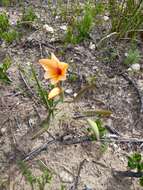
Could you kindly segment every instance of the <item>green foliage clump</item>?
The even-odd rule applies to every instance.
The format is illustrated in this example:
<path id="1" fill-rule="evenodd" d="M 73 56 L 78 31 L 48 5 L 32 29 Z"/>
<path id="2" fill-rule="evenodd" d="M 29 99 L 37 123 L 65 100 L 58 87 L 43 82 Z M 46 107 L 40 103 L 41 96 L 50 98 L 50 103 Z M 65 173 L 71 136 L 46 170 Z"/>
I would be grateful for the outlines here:
<path id="1" fill-rule="evenodd" d="M 137 170 L 137 172 L 143 172 L 143 161 L 142 157 L 140 153 L 136 152 L 137 153 L 134 153 L 130 156 L 128 158 L 128 167 L 132 170 Z M 141 186 L 143 186 L 143 176 L 141 177 L 140 177 L 139 181 Z"/>
<path id="2" fill-rule="evenodd" d="M 119 37 L 124 37 L 127 33 L 130 37 L 134 37 L 138 31 L 138 30 L 142 28 L 143 19 L 142 15 L 143 1 L 129 0 L 123 1 L 113 0 L 109 0 L 108 3 L 108 9 L 110 14 L 111 22 L 111 32 L 117 32 Z"/>
<path id="3" fill-rule="evenodd" d="M 4 82 L 5 83 L 9 84 L 11 81 L 8 76 L 7 74 L 7 70 L 8 70 L 11 64 L 11 60 L 10 57 L 6 57 L 3 62 L 4 63 L 0 64 L 0 81 Z"/>
<path id="4" fill-rule="evenodd" d="M 138 173 L 139 172 L 143 170 L 143 162 L 142 160 L 141 162 L 142 158 L 140 153 L 136 153 L 132 154 L 132 155 L 128 157 L 128 167 L 131 169 L 137 169 Z"/>
<path id="5" fill-rule="evenodd" d="M 15 40 L 19 38 L 19 33 L 15 30 L 14 29 L 7 32 L 4 32 L 2 35 L 2 37 L 5 41 L 6 43 L 10 44 Z"/>
<path id="6" fill-rule="evenodd" d="M 32 171 L 31 171 L 26 163 L 22 161 L 20 161 L 18 162 L 19 168 L 21 171 L 23 176 L 25 177 L 26 181 L 28 181 L 33 188 L 33 184 L 36 182 L 36 178 L 32 173 Z"/>
<path id="7" fill-rule="evenodd" d="M 17 27 L 22 28 L 20 27 L 31 28 L 33 22 L 37 19 L 37 15 L 35 13 L 33 8 L 31 7 L 27 8 L 29 9 L 24 9 L 23 14 L 21 19 L 17 21 Z"/>
<path id="8" fill-rule="evenodd" d="M 69 81 L 71 82 L 75 82 L 79 79 L 78 78 L 77 74 L 71 73 L 68 78 Z"/>
<path id="9" fill-rule="evenodd" d="M 6 43 L 11 44 L 14 40 L 18 39 L 19 35 L 17 31 L 14 29 L 12 27 L 9 22 L 9 18 L 8 17 L 6 14 L 6 12 L 5 14 L 4 12 L 0 14 L 0 39 L 4 40 Z"/>
<path id="10" fill-rule="evenodd" d="M 23 15 L 21 21 L 28 22 L 33 22 L 36 18 L 37 20 L 37 17 L 32 7 L 29 8 L 25 10 L 24 9 Z"/>
<path id="11" fill-rule="evenodd" d="M 10 26 L 8 17 L 5 12 L 4 12 L 0 14 L 0 36 L 1 38 L 1 34 L 4 32 L 8 31 L 9 27 Z"/>
<path id="12" fill-rule="evenodd" d="M 38 164 L 42 173 L 40 176 L 37 176 L 33 175 L 33 174 L 31 170 L 27 164 L 23 161 L 19 161 L 18 164 L 19 168 L 22 173 L 22 174 L 25 178 L 25 179 L 31 186 L 33 190 L 34 188 L 34 184 L 37 187 L 39 187 L 39 190 L 44 190 L 44 188 L 46 184 L 51 182 L 52 178 L 52 174 L 50 170 L 43 164 L 44 163 L 39 161 Z"/>
<path id="13" fill-rule="evenodd" d="M 74 44 L 82 42 L 84 39 L 89 38 L 90 33 L 92 28 L 94 24 L 96 15 L 101 13 L 103 10 L 104 9 L 101 3 L 95 5 L 89 4 L 91 3 L 86 3 L 81 14 L 82 15 L 75 15 L 72 17 L 68 26 L 67 32 L 65 38 L 65 42 L 68 43 L 72 43 Z"/>
<path id="14" fill-rule="evenodd" d="M 10 0 L 1 0 L 0 3 L 0 5 L 5 6 L 9 6 L 10 4 Z"/>
<path id="15" fill-rule="evenodd" d="M 135 49 L 130 49 L 128 52 L 127 56 L 124 61 L 124 64 L 129 65 L 137 63 L 139 63 L 139 62 L 141 59 L 140 53 L 138 49 L 133 50 Z"/>
<path id="16" fill-rule="evenodd" d="M 105 127 L 103 127 L 102 121 L 99 119 L 95 120 L 97 121 L 93 121 L 89 119 L 87 120 L 90 126 L 90 128 L 88 128 L 89 133 L 90 132 L 92 140 L 98 140 L 103 137 L 104 137 L 107 131 Z"/>

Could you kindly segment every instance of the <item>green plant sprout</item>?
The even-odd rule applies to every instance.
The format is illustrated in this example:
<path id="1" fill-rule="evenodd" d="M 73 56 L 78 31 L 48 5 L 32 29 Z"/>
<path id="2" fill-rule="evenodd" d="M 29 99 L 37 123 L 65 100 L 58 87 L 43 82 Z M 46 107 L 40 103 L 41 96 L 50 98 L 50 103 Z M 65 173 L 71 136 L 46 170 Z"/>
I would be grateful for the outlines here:
<path id="1" fill-rule="evenodd" d="M 103 5 L 102 3 L 98 3 L 95 5 L 89 4 L 91 3 L 86 3 L 84 6 L 83 10 L 84 11 L 80 11 L 80 16 L 79 13 L 77 15 L 73 15 L 68 26 L 67 32 L 65 38 L 65 42 L 68 43 L 72 43 L 74 44 L 79 43 L 88 38 L 89 38 L 90 32 L 94 24 L 96 15 L 101 13 L 104 9 L 102 5 Z M 82 12 L 83 15 L 81 15 L 81 12 Z"/>
<path id="2" fill-rule="evenodd" d="M 4 12 L 0 14 L 0 39 L 4 40 L 7 44 L 10 44 L 17 39 L 19 39 L 19 34 L 16 30 L 15 28 L 14 28 L 10 25 L 8 15 L 7 17 L 6 12 L 5 14 Z"/>
<path id="3" fill-rule="evenodd" d="M 0 3 L 1 6 L 9 6 L 10 4 L 10 0 L 1 0 Z"/>
<path id="4" fill-rule="evenodd" d="M 45 120 L 41 123 L 41 129 L 33 135 L 33 138 L 35 138 L 40 135 L 48 129 L 50 125 L 51 119 L 53 119 L 56 113 L 57 109 L 57 105 L 61 102 L 63 102 L 63 90 L 61 86 L 61 80 L 65 80 L 66 78 L 66 73 L 68 66 L 68 64 L 63 62 L 60 62 L 57 57 L 53 54 L 51 54 L 51 59 L 43 59 L 39 60 L 39 62 L 43 67 L 46 72 L 44 76 L 45 78 L 46 79 L 50 77 L 51 81 L 48 86 L 49 86 L 49 90 L 48 90 L 42 85 L 40 80 L 39 80 L 36 72 L 32 64 L 30 65 L 30 69 L 32 76 L 32 77 L 34 84 L 33 84 L 35 88 L 34 93 L 39 101 L 44 105 L 47 110 L 47 116 Z M 22 72 L 27 79 L 27 81 L 31 81 L 29 79 L 29 76 L 26 76 L 27 74 L 24 69 L 22 69 L 19 65 L 20 72 Z"/>
<path id="5" fill-rule="evenodd" d="M 6 7 L 14 5 L 17 3 L 17 0 L 0 0 L 0 5 L 2 6 L 6 6 Z M 18 4 L 19 3 L 23 0 L 18 0 Z"/>
<path id="6" fill-rule="evenodd" d="M 10 44 L 17 39 L 19 39 L 19 33 L 15 30 L 14 29 L 7 32 L 4 32 L 2 35 L 2 37 L 5 41 L 6 43 Z"/>
<path id="7" fill-rule="evenodd" d="M 26 9 L 23 14 L 22 19 L 22 21 L 30 21 L 33 22 L 36 18 L 37 20 L 37 17 L 32 7 L 31 7 L 27 9 Z"/>
<path id="8" fill-rule="evenodd" d="M 78 79 L 78 75 L 73 73 L 70 73 L 68 77 L 69 82 L 76 82 Z"/>
<path id="9" fill-rule="evenodd" d="M 134 153 L 130 156 L 128 156 L 128 168 L 132 170 L 136 170 L 138 172 L 143 172 L 143 160 L 141 154 L 137 152 Z M 143 186 L 143 176 L 139 178 L 140 185 Z"/>
<path id="10" fill-rule="evenodd" d="M 120 2 L 116 0 L 109 0 L 108 3 L 108 8 L 110 15 L 111 20 L 111 24 L 112 28 L 111 27 L 111 32 L 117 32 L 120 38 L 125 37 L 126 33 L 127 34 L 132 38 L 133 38 L 142 26 L 143 20 L 142 15 L 143 1 L 141 0 L 140 1 L 132 0 L 120 1 Z"/>
<path id="11" fill-rule="evenodd" d="M 0 15 L 0 39 L 2 34 L 2 33 L 8 31 L 8 30 L 10 26 L 8 17 L 5 12 L 2 12 Z"/>
<path id="12" fill-rule="evenodd" d="M 31 27 L 31 24 L 37 19 L 37 15 L 35 13 L 33 8 L 31 7 L 27 8 L 29 9 L 24 9 L 23 14 L 21 20 L 20 19 L 17 23 L 18 28 L 20 26 Z"/>
<path id="13" fill-rule="evenodd" d="M 87 119 L 87 121 L 90 126 L 91 127 L 87 129 L 88 131 L 89 133 L 90 131 L 90 135 L 93 141 L 94 140 L 101 140 L 99 139 L 105 136 L 107 131 L 106 128 L 104 128 L 101 120 L 99 119 L 95 120 L 97 121 L 90 120 L 92 119 Z"/>
<path id="14" fill-rule="evenodd" d="M 62 183 L 61 188 L 60 190 L 66 190 L 65 184 L 64 186 Z"/>
<path id="15" fill-rule="evenodd" d="M 34 190 L 35 185 L 37 187 L 39 187 L 39 190 L 44 190 L 44 188 L 47 183 L 49 184 L 51 182 L 52 178 L 52 174 L 50 170 L 40 161 L 38 161 L 38 164 L 42 173 L 40 176 L 37 176 L 33 175 L 32 171 L 26 162 L 22 161 L 18 161 L 18 165 L 20 170 L 22 174 L 25 178 L 25 179 L 30 185 L 32 189 L 33 190 Z"/>
<path id="16" fill-rule="evenodd" d="M 104 126 L 103 128 L 103 124 L 101 120 L 102 119 L 97 118 L 99 119 L 97 119 L 94 121 L 90 119 L 87 119 L 87 121 L 90 127 L 88 128 L 87 129 L 88 133 L 89 132 L 90 137 L 92 141 L 96 141 L 96 140 L 100 141 L 100 139 L 106 136 L 107 130 Z M 108 146 L 109 145 L 105 142 L 103 142 L 100 147 L 101 153 L 103 153 L 107 150 Z"/>
<path id="17" fill-rule="evenodd" d="M 139 63 L 141 59 L 141 57 L 140 53 L 138 49 L 130 49 L 128 52 L 127 56 L 124 61 L 124 64 L 129 65 L 137 63 Z"/>
<path id="18" fill-rule="evenodd" d="M 85 39 L 89 37 L 89 33 L 91 29 L 93 22 L 93 18 L 92 14 L 91 7 L 87 6 L 86 8 L 85 6 L 85 12 L 83 18 L 79 21 L 78 22 L 78 18 L 73 18 L 73 22 L 72 25 L 68 26 L 67 35 L 66 33 L 65 41 L 68 42 L 75 44 L 75 43 L 79 43 Z"/>
<path id="19" fill-rule="evenodd" d="M 5 82 L 3 83 L 10 84 L 11 82 L 11 81 L 8 76 L 7 74 L 7 70 L 8 70 L 11 64 L 11 59 L 8 55 L 3 61 L 2 65 L 1 63 L 0 66 L 0 81 Z"/>
<path id="20" fill-rule="evenodd" d="M 41 128 L 38 132 L 34 133 L 33 137 L 31 138 L 33 139 L 45 132 L 49 128 L 51 120 L 52 119 L 53 119 L 56 113 L 57 109 L 56 107 L 58 104 L 59 103 L 63 101 L 63 97 L 61 96 L 60 95 L 58 99 L 48 99 L 48 94 L 49 96 L 48 90 L 44 87 L 43 86 L 41 82 L 38 78 L 37 74 L 32 64 L 30 66 L 31 76 L 31 80 L 28 74 L 24 69 L 19 66 L 20 73 L 21 72 L 22 72 L 29 84 L 34 86 L 34 92 L 36 96 L 40 102 L 47 110 L 47 116 L 45 120 L 43 121 L 42 122 L 40 126 L 41 126 Z M 49 84 L 50 91 L 53 87 L 53 85 Z"/>
<path id="21" fill-rule="evenodd" d="M 48 115 L 47 119 L 50 123 L 50 120 L 51 116 L 54 117 L 54 112 L 56 109 L 57 104 L 62 100 L 60 99 L 55 101 L 52 99 L 48 99 L 48 91 L 46 89 L 42 87 L 41 83 L 38 78 L 34 69 L 32 65 L 31 64 L 31 69 L 33 77 L 36 83 L 38 95 L 40 98 L 43 104 L 44 104 L 48 111 Z M 52 85 L 51 86 L 52 88 Z"/>

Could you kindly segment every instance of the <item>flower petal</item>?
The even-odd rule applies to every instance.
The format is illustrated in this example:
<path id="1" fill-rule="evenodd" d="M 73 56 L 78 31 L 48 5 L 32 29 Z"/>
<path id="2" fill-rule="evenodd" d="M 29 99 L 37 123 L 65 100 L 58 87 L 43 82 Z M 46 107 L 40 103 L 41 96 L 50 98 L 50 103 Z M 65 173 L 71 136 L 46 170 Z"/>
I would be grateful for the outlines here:
<path id="1" fill-rule="evenodd" d="M 58 63 L 59 62 L 60 62 L 56 56 L 53 54 L 55 53 L 51 53 L 51 59 Z"/>
<path id="2" fill-rule="evenodd" d="M 52 76 L 47 72 L 45 72 L 44 77 L 46 79 L 50 79 Z"/>
<path id="3" fill-rule="evenodd" d="M 66 80 L 66 74 L 68 66 L 68 64 L 63 62 L 60 62 L 56 56 L 52 53 L 51 54 L 51 59 L 40 59 L 39 62 L 42 66 L 46 72 L 44 76 L 45 79 L 50 79 L 52 84 L 55 84 L 59 82 L 60 81 Z"/>
<path id="4" fill-rule="evenodd" d="M 57 96 L 62 92 L 61 88 L 57 87 L 56 87 L 52 89 L 48 95 L 48 99 L 52 99 Z"/>
<path id="5" fill-rule="evenodd" d="M 64 70 L 68 69 L 68 64 L 64 62 L 59 62 L 58 65 L 60 69 L 66 69 Z"/>
<path id="6" fill-rule="evenodd" d="M 59 82 L 59 78 L 57 77 L 53 77 L 49 80 L 51 81 L 51 85 L 52 83 L 53 85 L 58 83 Z"/>
<path id="7" fill-rule="evenodd" d="M 56 61 L 49 59 L 40 59 L 39 62 L 43 67 L 45 71 L 46 70 L 47 71 L 49 69 L 53 69 L 57 68 L 58 65 Z"/>
<path id="8" fill-rule="evenodd" d="M 59 76 L 58 80 L 61 81 L 67 80 L 66 79 L 66 74 Z"/>

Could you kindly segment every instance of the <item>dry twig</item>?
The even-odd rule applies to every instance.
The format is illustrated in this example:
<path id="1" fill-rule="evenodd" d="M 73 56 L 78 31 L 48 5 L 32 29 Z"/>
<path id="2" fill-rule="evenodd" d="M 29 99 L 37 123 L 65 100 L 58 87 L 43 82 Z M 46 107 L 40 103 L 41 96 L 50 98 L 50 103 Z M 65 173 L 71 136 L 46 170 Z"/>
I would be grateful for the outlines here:
<path id="1" fill-rule="evenodd" d="M 86 160 L 85 159 L 81 162 L 80 162 L 78 170 L 77 175 L 75 179 L 74 183 L 70 188 L 69 190 L 77 190 L 79 179 L 81 171 Z"/>
<path id="2" fill-rule="evenodd" d="M 139 172 L 125 171 L 112 171 L 114 176 L 128 177 L 132 177 L 139 178 L 143 176 L 143 172 Z"/>
<path id="3" fill-rule="evenodd" d="M 60 137 L 52 139 L 53 140 L 48 141 L 44 144 L 36 149 L 32 151 L 25 156 L 24 160 L 27 161 L 34 158 L 35 157 L 40 153 L 48 148 L 48 146 L 52 144 L 59 143 L 59 145 L 69 145 L 80 144 L 86 142 L 90 142 L 94 141 L 88 136 L 72 137 L 64 139 L 63 136 L 60 136 Z M 143 143 L 143 139 L 131 138 L 122 138 L 124 137 L 120 138 L 120 137 L 117 139 L 110 138 L 104 137 L 106 138 L 101 138 L 98 142 L 116 143 L 126 143 L 139 144 Z"/>
<path id="4" fill-rule="evenodd" d="M 131 84 L 135 90 L 138 96 L 139 100 L 140 107 L 138 120 L 137 121 L 135 124 L 136 126 L 137 124 L 140 120 L 141 118 L 142 113 L 143 115 L 143 95 L 141 91 L 139 89 L 135 81 L 130 78 L 126 73 L 122 73 L 120 74 L 127 82 L 128 80 L 129 84 Z"/>

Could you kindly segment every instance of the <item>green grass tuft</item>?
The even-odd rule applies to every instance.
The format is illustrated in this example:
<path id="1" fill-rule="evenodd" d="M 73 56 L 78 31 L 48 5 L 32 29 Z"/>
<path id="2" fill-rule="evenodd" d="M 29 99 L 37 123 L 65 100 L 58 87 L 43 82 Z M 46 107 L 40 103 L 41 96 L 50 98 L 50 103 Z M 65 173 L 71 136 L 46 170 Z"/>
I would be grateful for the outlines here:
<path id="1" fill-rule="evenodd" d="M 3 83 L 9 84 L 11 81 L 8 76 L 7 74 L 7 70 L 8 70 L 11 64 L 11 58 L 10 57 L 6 57 L 3 61 L 2 65 L 1 63 L 0 66 L 0 81 L 5 82 Z"/>
<path id="2" fill-rule="evenodd" d="M 127 56 L 124 61 L 124 64 L 129 65 L 137 63 L 139 63 L 141 59 L 140 53 L 138 49 L 133 50 L 135 49 L 130 49 L 128 52 Z"/>

